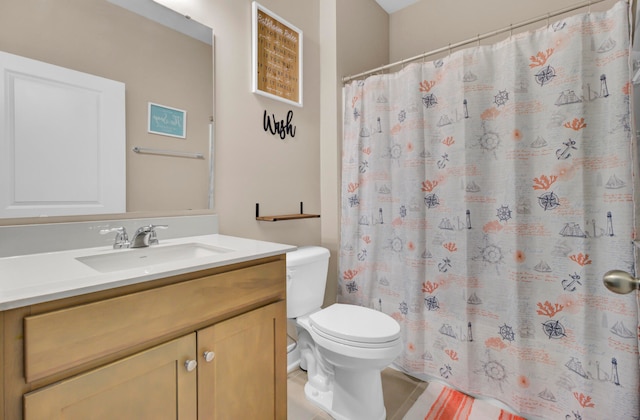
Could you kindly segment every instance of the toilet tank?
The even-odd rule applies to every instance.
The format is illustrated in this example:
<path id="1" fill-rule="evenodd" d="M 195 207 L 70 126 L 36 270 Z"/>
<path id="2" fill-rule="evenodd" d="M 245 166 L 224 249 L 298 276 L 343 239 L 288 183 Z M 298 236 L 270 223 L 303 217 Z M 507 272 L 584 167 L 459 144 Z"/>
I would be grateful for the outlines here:
<path id="1" fill-rule="evenodd" d="M 286 303 L 287 301 L 287 318 L 296 318 L 314 311 L 320 309 L 323 303 L 328 270 L 328 265 L 330 253 L 328 249 L 315 246 L 304 246 L 286 254 L 287 278 Z"/>

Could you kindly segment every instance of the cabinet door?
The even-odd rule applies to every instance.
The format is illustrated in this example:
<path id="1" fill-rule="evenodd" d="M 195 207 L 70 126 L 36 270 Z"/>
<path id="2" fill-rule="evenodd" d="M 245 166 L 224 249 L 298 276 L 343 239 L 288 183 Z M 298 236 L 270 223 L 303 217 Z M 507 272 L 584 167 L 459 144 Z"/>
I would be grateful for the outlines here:
<path id="1" fill-rule="evenodd" d="M 199 361 L 198 368 L 198 411 L 200 420 L 211 419 L 219 420 L 238 419 L 286 419 L 286 305 L 283 300 L 214 325 L 197 332 Z M 213 359 L 208 363 L 204 358 L 207 352 L 213 352 Z"/>
<path id="2" fill-rule="evenodd" d="M 105 366 L 24 395 L 24 420 L 54 419 L 77 420 L 149 419 L 160 420 L 168 419 L 195 420 L 197 416 L 197 375 L 196 370 L 189 372 L 185 366 L 186 360 L 195 360 L 195 334 L 190 334 Z"/>

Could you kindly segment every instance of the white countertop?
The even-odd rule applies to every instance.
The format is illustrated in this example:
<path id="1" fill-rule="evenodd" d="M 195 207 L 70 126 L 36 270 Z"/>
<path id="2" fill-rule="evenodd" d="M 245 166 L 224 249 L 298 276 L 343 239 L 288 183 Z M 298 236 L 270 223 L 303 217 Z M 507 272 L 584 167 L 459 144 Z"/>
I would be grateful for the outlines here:
<path id="1" fill-rule="evenodd" d="M 110 247 L 98 247 L 0 258 L 0 311 L 34 304 L 143 282 L 171 276 L 282 254 L 296 249 L 295 246 L 234 237 L 216 234 L 211 235 L 197 236 L 161 240 L 160 244 L 153 247 L 161 247 L 191 243 L 201 244 L 207 246 L 230 249 L 231 251 L 210 256 L 174 261 L 142 267 L 104 273 L 97 271 L 76 259 L 82 257 L 122 252 L 135 252 L 146 248 L 114 250 Z"/>

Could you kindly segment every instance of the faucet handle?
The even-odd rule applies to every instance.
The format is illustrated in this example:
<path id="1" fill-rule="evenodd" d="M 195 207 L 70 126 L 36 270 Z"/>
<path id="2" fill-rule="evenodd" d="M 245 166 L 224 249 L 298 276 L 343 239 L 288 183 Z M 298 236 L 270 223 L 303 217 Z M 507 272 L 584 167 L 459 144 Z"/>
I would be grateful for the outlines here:
<path id="1" fill-rule="evenodd" d="M 156 232 L 156 229 L 168 229 L 168 225 L 149 225 L 148 227 L 150 232 L 149 239 L 149 245 L 156 245 L 159 243 Z"/>
<path id="2" fill-rule="evenodd" d="M 124 226 L 118 227 L 100 230 L 99 233 L 102 235 L 114 232 L 116 232 L 115 241 L 113 245 L 114 250 L 115 249 L 128 248 L 130 244 L 126 230 Z"/>

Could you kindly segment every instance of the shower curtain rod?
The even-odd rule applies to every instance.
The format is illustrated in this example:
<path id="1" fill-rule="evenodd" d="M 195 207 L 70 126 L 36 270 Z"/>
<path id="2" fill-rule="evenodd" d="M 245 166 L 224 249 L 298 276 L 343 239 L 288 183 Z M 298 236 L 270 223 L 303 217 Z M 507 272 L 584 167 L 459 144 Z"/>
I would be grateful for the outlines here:
<path id="1" fill-rule="evenodd" d="M 343 84 L 355 79 L 365 76 L 384 71 L 393 67 L 425 58 L 429 56 L 437 54 L 472 43 L 479 42 L 482 40 L 532 24 L 549 19 L 553 17 L 557 16 L 599 3 L 606 0 L 590 0 L 553 12 L 532 19 L 508 26 L 504 28 L 490 32 L 459 42 L 409 58 L 405 59 L 354 75 L 346 76 L 342 78 Z"/>

